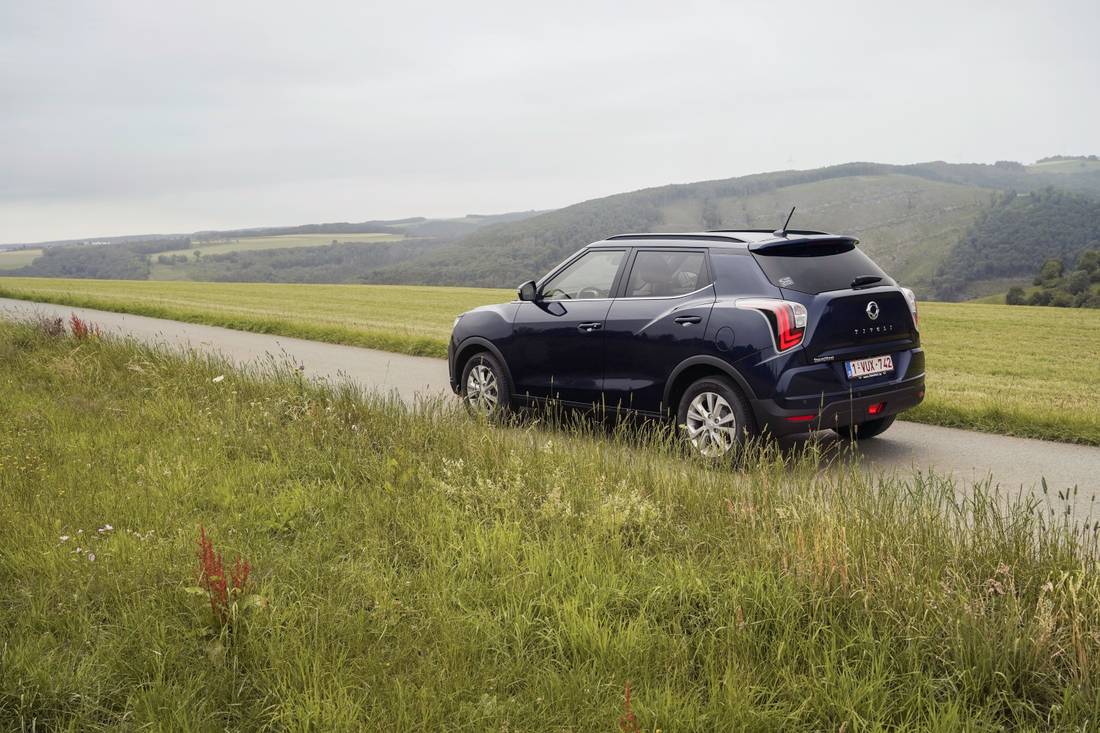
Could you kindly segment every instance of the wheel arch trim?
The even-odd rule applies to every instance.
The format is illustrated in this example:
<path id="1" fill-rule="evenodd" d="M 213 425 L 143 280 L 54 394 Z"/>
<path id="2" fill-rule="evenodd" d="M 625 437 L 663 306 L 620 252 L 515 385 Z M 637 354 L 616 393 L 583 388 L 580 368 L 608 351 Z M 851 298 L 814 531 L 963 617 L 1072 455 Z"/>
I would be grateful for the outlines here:
<path id="1" fill-rule="evenodd" d="M 461 381 L 461 370 L 460 365 L 464 366 L 467 359 L 466 355 L 473 349 L 478 351 L 485 350 L 491 353 L 501 365 L 509 384 L 509 392 L 511 392 L 514 384 L 508 363 L 497 346 L 490 341 L 480 336 L 470 336 L 463 340 L 455 349 L 455 356 L 453 364 L 453 380 L 458 385 Z"/>
<path id="2" fill-rule="evenodd" d="M 743 376 L 729 363 L 717 357 L 706 355 L 697 355 L 680 362 L 671 372 L 665 384 L 662 403 L 671 409 L 675 409 L 670 402 L 673 387 L 681 375 L 688 369 L 699 366 L 711 367 L 731 378 L 750 402 L 756 399 L 755 394 Z"/>

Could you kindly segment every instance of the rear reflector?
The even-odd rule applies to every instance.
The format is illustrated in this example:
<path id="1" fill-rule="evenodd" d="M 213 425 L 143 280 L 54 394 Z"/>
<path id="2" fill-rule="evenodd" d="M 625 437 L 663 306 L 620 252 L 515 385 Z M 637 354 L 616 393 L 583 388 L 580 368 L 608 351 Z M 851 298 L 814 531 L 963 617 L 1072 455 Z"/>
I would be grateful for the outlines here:
<path id="1" fill-rule="evenodd" d="M 868 415 L 877 415 L 881 413 L 884 409 L 886 404 L 884 401 L 879 403 L 873 404 L 868 407 Z"/>
<path id="2" fill-rule="evenodd" d="M 813 414 L 803 415 L 789 416 L 784 419 L 790 422 L 807 422 L 812 421 L 817 416 Z"/>

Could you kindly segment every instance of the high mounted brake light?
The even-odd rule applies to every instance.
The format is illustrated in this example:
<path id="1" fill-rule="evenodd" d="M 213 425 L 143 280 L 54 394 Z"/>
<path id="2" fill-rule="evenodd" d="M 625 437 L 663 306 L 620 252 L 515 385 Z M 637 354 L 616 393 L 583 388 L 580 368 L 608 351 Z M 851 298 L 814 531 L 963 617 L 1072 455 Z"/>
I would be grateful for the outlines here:
<path id="1" fill-rule="evenodd" d="M 751 298 L 736 300 L 736 307 L 755 310 L 763 314 L 771 326 L 774 344 L 778 352 L 783 352 L 801 344 L 807 324 L 807 310 L 802 304 L 790 301 L 762 298 Z"/>

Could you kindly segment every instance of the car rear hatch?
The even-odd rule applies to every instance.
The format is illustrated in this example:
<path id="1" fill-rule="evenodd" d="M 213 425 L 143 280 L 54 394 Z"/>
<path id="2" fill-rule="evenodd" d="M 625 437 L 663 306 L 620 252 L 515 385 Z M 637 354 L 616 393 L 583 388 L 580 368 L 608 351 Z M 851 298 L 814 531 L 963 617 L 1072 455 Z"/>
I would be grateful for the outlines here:
<path id="1" fill-rule="evenodd" d="M 846 237 L 822 236 L 766 243 L 751 248 L 754 257 L 772 283 L 781 289 L 784 299 L 802 303 L 808 310 L 807 331 L 802 344 L 808 363 L 876 356 L 919 346 L 919 334 L 905 294 L 874 262 L 855 246 L 856 240 Z"/>

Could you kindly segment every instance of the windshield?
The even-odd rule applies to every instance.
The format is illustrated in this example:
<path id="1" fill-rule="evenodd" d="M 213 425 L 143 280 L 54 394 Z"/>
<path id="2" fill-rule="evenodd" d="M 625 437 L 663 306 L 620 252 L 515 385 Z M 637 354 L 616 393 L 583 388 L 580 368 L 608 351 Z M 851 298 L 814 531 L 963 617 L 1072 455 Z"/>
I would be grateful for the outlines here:
<path id="1" fill-rule="evenodd" d="M 897 284 L 856 246 L 847 243 L 788 246 L 752 254 L 772 284 L 782 288 L 812 294 L 855 287 L 869 287 Z"/>

